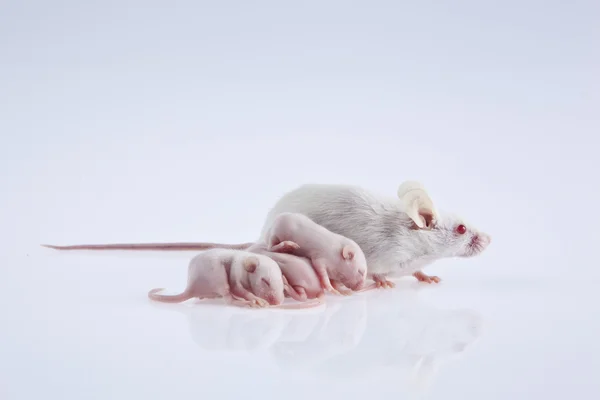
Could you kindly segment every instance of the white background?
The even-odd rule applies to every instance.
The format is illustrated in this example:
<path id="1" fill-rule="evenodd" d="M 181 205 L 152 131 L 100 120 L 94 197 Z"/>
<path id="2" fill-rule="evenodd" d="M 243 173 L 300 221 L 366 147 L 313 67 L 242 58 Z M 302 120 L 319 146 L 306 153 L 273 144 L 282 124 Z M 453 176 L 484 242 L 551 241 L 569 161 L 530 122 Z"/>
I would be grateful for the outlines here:
<path id="1" fill-rule="evenodd" d="M 597 399 L 600 395 L 598 220 L 599 183 L 598 134 L 600 126 L 600 3 L 593 1 L 416 2 L 380 1 L 271 1 L 118 1 L 4 1 L 0 3 L 0 224 L 2 228 L 0 260 L 0 399 L 39 399 L 307 398 L 550 399 Z M 217 304 L 156 305 L 147 300 L 147 291 L 153 287 L 183 288 L 190 253 L 63 253 L 41 248 L 39 244 L 175 241 L 245 242 L 257 238 L 267 211 L 284 192 L 306 182 L 350 183 L 393 196 L 400 181 L 417 178 L 427 186 L 439 209 L 458 213 L 494 238 L 486 252 L 473 260 L 440 260 L 425 271 L 443 277 L 441 285 L 427 286 L 405 278 L 395 290 L 371 292 L 346 298 L 328 297 L 328 306 L 306 311 L 242 310 Z"/>

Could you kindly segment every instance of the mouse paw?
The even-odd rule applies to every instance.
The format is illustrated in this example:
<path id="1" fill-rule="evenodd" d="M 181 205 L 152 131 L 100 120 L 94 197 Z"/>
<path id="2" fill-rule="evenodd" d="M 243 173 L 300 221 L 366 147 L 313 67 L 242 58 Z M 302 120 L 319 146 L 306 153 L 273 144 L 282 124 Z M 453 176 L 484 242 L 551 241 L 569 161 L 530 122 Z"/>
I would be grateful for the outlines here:
<path id="1" fill-rule="evenodd" d="M 377 289 L 378 288 L 384 288 L 382 289 L 389 288 L 395 288 L 395 283 L 391 281 L 387 280 L 388 279 L 384 276 L 378 275 L 373 275 L 372 278 L 375 283 Z"/>
<path id="2" fill-rule="evenodd" d="M 337 295 L 342 295 L 337 289 L 333 287 L 329 281 L 330 280 L 326 280 L 322 282 L 322 288 L 326 291 L 332 294 Z"/>
<path id="3" fill-rule="evenodd" d="M 432 283 L 438 283 L 442 280 L 437 276 L 430 276 L 420 271 L 418 271 L 413 274 L 413 275 L 419 282 Z"/>
<path id="4" fill-rule="evenodd" d="M 293 286 L 293 288 L 301 299 L 303 301 L 307 300 L 308 296 L 304 287 L 298 286 Z"/>
<path id="5" fill-rule="evenodd" d="M 265 300 L 261 298 L 256 298 L 251 301 L 252 304 L 259 308 L 268 307 L 269 305 L 269 303 Z"/>
<path id="6" fill-rule="evenodd" d="M 300 246 L 296 243 L 292 241 L 283 241 L 273 246 L 268 250 L 272 252 L 287 253 L 291 253 L 300 248 Z"/>
<path id="7" fill-rule="evenodd" d="M 227 303 L 228 303 L 235 306 L 241 307 L 245 307 L 254 308 L 256 307 L 253 301 L 248 300 L 240 298 L 234 295 L 229 294 L 229 295 L 224 296 Z"/>
<path id="8" fill-rule="evenodd" d="M 304 288 L 300 286 L 290 286 L 289 284 L 284 286 L 284 294 L 288 297 L 290 297 L 298 301 L 306 301 L 308 298 L 307 294 Z"/>
<path id="9" fill-rule="evenodd" d="M 340 294 L 344 296 L 349 296 L 353 294 L 353 291 L 349 289 L 345 289 L 345 286 L 339 282 L 335 280 L 330 280 L 331 284 L 335 290 L 337 290 L 339 294 Z"/>

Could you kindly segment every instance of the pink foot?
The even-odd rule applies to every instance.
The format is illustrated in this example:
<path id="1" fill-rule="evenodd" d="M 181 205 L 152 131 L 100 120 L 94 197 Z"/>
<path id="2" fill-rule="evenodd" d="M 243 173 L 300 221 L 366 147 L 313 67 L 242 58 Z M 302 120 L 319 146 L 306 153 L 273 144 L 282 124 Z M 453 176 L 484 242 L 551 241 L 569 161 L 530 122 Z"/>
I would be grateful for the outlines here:
<path id="1" fill-rule="evenodd" d="M 225 295 L 224 298 L 225 300 L 228 304 L 240 307 L 255 307 L 252 302 L 247 300 L 241 299 L 231 295 Z"/>
<path id="2" fill-rule="evenodd" d="M 373 275 L 372 278 L 375 282 L 376 288 L 393 288 L 396 286 L 394 282 L 387 280 L 386 276 L 380 275 Z"/>
<path id="3" fill-rule="evenodd" d="M 268 250 L 272 252 L 287 253 L 291 253 L 300 248 L 300 246 L 296 243 L 292 241 L 283 241 L 273 246 Z"/>
<path id="4" fill-rule="evenodd" d="M 295 300 L 298 301 L 305 301 L 307 300 L 307 296 L 306 292 L 304 288 L 300 286 L 295 286 L 285 285 L 285 289 L 284 289 L 286 296 L 290 297 Z"/>
<path id="5" fill-rule="evenodd" d="M 312 262 L 314 269 L 318 276 L 321 284 L 321 287 L 325 290 L 333 294 L 338 295 L 342 295 L 339 291 L 333 287 L 327 271 L 326 265 L 323 261 L 319 259 Z"/>
<path id="6" fill-rule="evenodd" d="M 284 294 L 286 297 L 290 297 L 298 301 L 307 301 L 307 295 L 304 287 L 298 285 L 294 286 L 291 285 L 284 274 L 282 274 L 282 278 L 284 283 Z"/>
<path id="7" fill-rule="evenodd" d="M 326 277 L 323 277 L 320 279 L 322 288 L 327 291 L 333 294 L 338 295 L 342 295 L 339 291 L 332 286 L 330 279 Z"/>
<path id="8" fill-rule="evenodd" d="M 300 297 L 301 299 L 306 300 L 307 298 L 307 296 L 305 288 L 301 286 L 292 286 L 292 287 Z"/>
<path id="9" fill-rule="evenodd" d="M 257 296 L 247 290 L 243 288 L 233 288 L 228 296 L 226 296 L 226 300 L 231 304 L 240 306 L 241 305 L 248 307 L 257 308 L 263 308 L 269 306 L 268 301 Z"/>
<path id="10" fill-rule="evenodd" d="M 437 276 L 430 276 L 420 271 L 418 271 L 413 274 L 413 275 L 419 282 L 432 283 L 439 283 L 442 279 Z"/>
<path id="11" fill-rule="evenodd" d="M 345 288 L 345 286 L 340 282 L 336 280 L 330 279 L 330 282 L 334 289 L 338 291 L 341 295 L 348 296 L 353 294 L 353 291 L 349 289 Z"/>
<path id="12" fill-rule="evenodd" d="M 388 281 L 386 277 L 382 275 L 373 275 L 372 278 L 375 282 L 375 287 L 379 289 L 393 288 L 397 286 L 393 281 Z"/>

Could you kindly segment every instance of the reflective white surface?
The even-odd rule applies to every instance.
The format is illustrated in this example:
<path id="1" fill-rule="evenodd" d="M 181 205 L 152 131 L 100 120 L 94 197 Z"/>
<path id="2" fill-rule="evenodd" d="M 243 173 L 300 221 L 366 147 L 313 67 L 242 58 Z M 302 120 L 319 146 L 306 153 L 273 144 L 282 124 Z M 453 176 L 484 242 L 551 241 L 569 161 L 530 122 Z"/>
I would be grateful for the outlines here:
<path id="1" fill-rule="evenodd" d="M 255 2 L 47 1 L 0 1 L 0 400 L 74 399 L 277 399 L 396 398 L 460 400 L 600 398 L 600 307 L 598 147 L 600 96 L 600 2 L 460 1 L 446 4 L 421 2 L 265 1 Z M 310 311 L 244 310 L 216 304 L 153 305 L 145 296 L 152 287 L 183 288 L 190 253 L 63 253 L 41 248 L 39 244 L 178 241 L 248 242 L 257 237 L 267 211 L 280 194 L 305 182 L 350 183 L 392 196 L 403 179 L 423 180 L 440 210 L 455 212 L 492 236 L 491 246 L 478 258 L 439 261 L 424 271 L 442 277 L 442 284 L 429 287 L 404 278 L 395 290 L 370 292 L 346 298 L 328 297 L 327 305 Z"/>
<path id="2" fill-rule="evenodd" d="M 145 253 L 133 255 L 58 255 L 39 250 L 17 263 L 22 274 L 37 277 L 6 296 L 1 309 L 8 319 L 2 330 L 4 399 L 29 399 L 44 394 L 67 399 L 144 397 L 158 399 L 195 393 L 233 399 L 258 393 L 272 399 L 283 393 L 292 398 L 344 396 L 399 396 L 412 399 L 446 399 L 563 398 L 578 392 L 581 398 L 593 398 L 599 390 L 597 375 L 600 357 L 597 282 L 570 280 L 470 277 L 454 273 L 440 285 L 428 286 L 403 278 L 395 289 L 368 292 L 345 298 L 329 297 L 325 306 L 307 310 L 246 310 L 212 301 L 167 305 L 146 301 L 145 290 L 163 281 L 181 281 L 168 289 L 181 289 L 187 254 L 158 257 Z"/>

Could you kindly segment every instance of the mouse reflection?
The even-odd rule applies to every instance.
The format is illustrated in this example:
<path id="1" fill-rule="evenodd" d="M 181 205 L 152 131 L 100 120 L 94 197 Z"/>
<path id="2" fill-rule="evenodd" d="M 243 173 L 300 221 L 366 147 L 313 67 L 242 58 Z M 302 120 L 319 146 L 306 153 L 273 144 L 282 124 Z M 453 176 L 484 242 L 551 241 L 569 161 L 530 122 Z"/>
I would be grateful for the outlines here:
<path id="1" fill-rule="evenodd" d="M 420 391 L 429 386 L 440 366 L 466 350 L 481 335 L 483 319 L 476 311 L 461 309 L 440 309 L 422 300 L 414 284 L 399 282 L 394 290 L 375 290 L 346 297 L 327 296 L 325 305 L 313 309 L 295 310 L 262 309 L 250 310 L 216 304 L 206 305 L 192 302 L 175 306 L 156 304 L 186 314 L 192 339 L 199 347 L 207 351 L 233 351 L 260 352 L 273 359 L 280 368 L 298 373 L 315 374 L 345 381 L 349 379 L 392 379 L 398 383 L 401 373 L 405 373 L 407 383 Z"/>
<path id="2" fill-rule="evenodd" d="M 360 299 L 364 301 L 364 308 L 357 308 L 367 316 L 364 332 L 354 346 L 349 350 L 317 363 L 308 360 L 310 364 L 301 366 L 294 354 L 290 354 L 290 347 L 297 354 L 310 351 L 310 340 L 303 343 L 285 343 L 278 341 L 271 349 L 281 366 L 287 365 L 292 368 L 309 370 L 314 374 L 325 374 L 331 378 L 346 381 L 355 379 L 404 383 L 417 392 L 425 391 L 430 387 L 436 374 L 441 366 L 449 362 L 452 358 L 460 356 L 482 334 L 483 318 L 476 311 L 465 309 L 440 309 L 420 299 L 419 291 L 407 284 L 392 290 L 383 290 L 367 293 Z M 323 340 L 334 341 L 341 337 L 339 331 L 330 337 L 331 330 L 327 329 L 324 333 L 317 333 L 315 341 Z M 351 313 L 352 304 L 342 304 Z"/>

